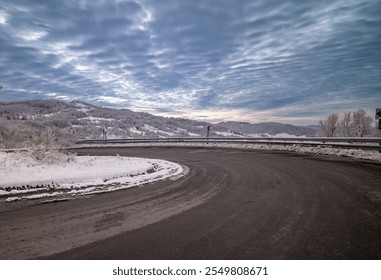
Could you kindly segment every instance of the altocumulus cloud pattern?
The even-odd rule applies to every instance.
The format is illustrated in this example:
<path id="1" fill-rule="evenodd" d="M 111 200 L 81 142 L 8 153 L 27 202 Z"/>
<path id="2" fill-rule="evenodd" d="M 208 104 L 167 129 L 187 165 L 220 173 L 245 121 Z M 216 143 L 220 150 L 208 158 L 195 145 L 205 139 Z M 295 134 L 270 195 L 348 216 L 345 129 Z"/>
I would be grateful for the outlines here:
<path id="1" fill-rule="evenodd" d="M 213 121 L 230 120 L 268 121 L 273 120 L 294 123 L 312 123 L 329 113 L 362 108 L 372 112 L 381 102 L 381 0 L 298 1 L 208 0 L 203 1 L 151 0 L 114 1 L 88 0 L 1 0 L 0 5 L 0 85 L 4 86 L 0 93 L 0 101 L 9 101 L 40 98 L 54 98 L 69 100 L 78 98 L 95 104 L 144 111 L 167 116 L 179 116 Z"/>

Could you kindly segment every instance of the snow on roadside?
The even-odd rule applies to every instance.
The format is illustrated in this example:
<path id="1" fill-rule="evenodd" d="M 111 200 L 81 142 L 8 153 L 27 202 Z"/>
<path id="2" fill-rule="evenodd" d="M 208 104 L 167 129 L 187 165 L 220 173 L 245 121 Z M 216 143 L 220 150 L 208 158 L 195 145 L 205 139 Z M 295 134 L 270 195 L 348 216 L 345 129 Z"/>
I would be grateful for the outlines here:
<path id="1" fill-rule="evenodd" d="M 234 133 L 228 132 L 218 131 L 214 131 L 215 134 L 219 136 L 228 137 L 244 137 L 243 135 L 239 135 Z"/>
<path id="2" fill-rule="evenodd" d="M 307 154 L 316 154 L 336 156 L 370 160 L 381 161 L 381 154 L 377 151 L 372 150 L 350 149 L 338 148 L 334 148 L 323 146 L 304 146 L 296 144 L 292 145 L 287 145 L 265 144 L 230 144 L 226 146 L 233 147 L 251 149 L 269 150 L 286 151 Z"/>
<path id="3" fill-rule="evenodd" d="M 364 150 L 358 149 L 336 148 L 324 146 L 304 146 L 296 144 L 290 145 L 283 145 L 268 143 L 258 144 L 236 143 L 223 143 L 209 142 L 209 144 L 203 143 L 143 143 L 135 144 L 137 143 L 127 144 L 111 144 L 108 146 L 133 147 L 145 146 L 158 147 L 162 146 L 169 147 L 167 146 L 180 147 L 204 147 L 211 148 L 209 147 L 224 148 L 246 149 L 261 150 L 268 150 L 287 151 L 306 154 L 316 154 L 346 157 L 357 159 L 362 159 L 376 161 L 381 161 L 381 153 L 376 150 Z M 93 147 L 98 145 L 94 144 L 92 145 L 83 145 L 79 147 Z"/>
<path id="4" fill-rule="evenodd" d="M 53 164 L 47 164 L 28 157 L 26 153 L 8 153 L 0 152 L 0 198 L 6 198 L 5 201 L 10 202 L 29 199 L 38 199 L 48 197 L 62 197 L 94 194 L 114 191 L 153 182 L 182 174 L 184 170 L 179 164 L 163 160 L 114 156 L 77 156 L 72 160 L 66 162 L 64 161 Z"/>
<path id="5" fill-rule="evenodd" d="M 299 136 L 293 135 L 286 133 L 280 133 L 276 134 L 272 136 L 269 137 L 278 138 L 306 138 L 306 135 Z"/>

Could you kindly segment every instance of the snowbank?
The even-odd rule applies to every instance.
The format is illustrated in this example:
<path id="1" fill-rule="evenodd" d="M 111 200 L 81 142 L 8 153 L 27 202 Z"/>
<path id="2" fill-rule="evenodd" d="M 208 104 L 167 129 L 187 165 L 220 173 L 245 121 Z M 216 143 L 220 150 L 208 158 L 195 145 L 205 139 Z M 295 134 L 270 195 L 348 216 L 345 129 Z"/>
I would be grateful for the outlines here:
<path id="1" fill-rule="evenodd" d="M 69 161 L 63 161 L 53 164 L 46 164 L 30 157 L 25 153 L 6 153 L 0 152 L 0 198 L 5 198 L 5 201 L 9 202 L 27 199 L 37 199 L 47 197 L 62 197 L 93 194 L 114 191 L 132 187 L 179 175 L 183 173 L 183 168 L 178 164 L 162 160 L 141 158 L 121 157 L 117 156 L 111 157 L 99 157 L 91 156 L 75 157 L 71 156 Z"/>
<path id="2" fill-rule="evenodd" d="M 259 150 L 268 150 L 287 151 L 299 153 L 310 154 L 318 154 L 353 158 L 357 159 L 361 159 L 377 161 L 381 161 L 381 154 L 379 151 L 375 150 L 347 149 L 343 148 L 333 148 L 325 146 L 304 146 L 296 144 L 292 145 L 283 145 L 267 143 L 259 144 L 233 143 L 217 143 L 209 142 L 209 144 L 203 143 L 150 143 L 128 144 L 111 144 L 108 146 L 132 147 L 136 147 L 143 146 L 158 147 L 162 146 L 166 147 L 170 146 L 177 147 L 205 147 L 212 148 L 210 147 L 223 148 L 250 149 Z M 93 143 L 93 145 L 83 145 L 80 147 L 88 147 L 101 146 Z M 102 147 L 106 146 L 104 143 Z"/>

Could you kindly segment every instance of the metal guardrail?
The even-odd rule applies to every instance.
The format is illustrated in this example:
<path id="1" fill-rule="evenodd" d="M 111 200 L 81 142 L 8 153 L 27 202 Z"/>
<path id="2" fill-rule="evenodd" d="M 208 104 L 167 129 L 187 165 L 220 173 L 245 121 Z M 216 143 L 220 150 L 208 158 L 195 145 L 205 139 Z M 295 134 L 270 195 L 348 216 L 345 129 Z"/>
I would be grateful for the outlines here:
<path id="1" fill-rule="evenodd" d="M 87 140 L 80 140 L 75 143 L 78 144 L 131 144 L 154 143 L 230 143 L 239 144 L 237 143 L 246 144 L 266 144 L 289 145 L 321 146 L 325 146 L 347 148 L 377 150 L 381 150 L 381 138 L 370 138 L 354 137 L 350 138 L 338 137 L 315 137 L 293 138 L 252 137 L 170 137 L 168 138 L 141 138 L 119 139 L 113 139 L 101 140 L 97 139 Z"/>

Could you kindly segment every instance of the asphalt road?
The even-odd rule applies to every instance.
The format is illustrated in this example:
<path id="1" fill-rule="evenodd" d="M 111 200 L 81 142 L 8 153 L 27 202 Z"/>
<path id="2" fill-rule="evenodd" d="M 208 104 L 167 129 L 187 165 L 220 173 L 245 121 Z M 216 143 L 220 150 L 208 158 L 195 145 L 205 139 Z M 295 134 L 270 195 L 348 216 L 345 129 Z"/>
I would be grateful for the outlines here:
<path id="1" fill-rule="evenodd" d="M 163 181 L 137 188 L 57 203 L 38 205 L 22 205 L 8 209 L 0 209 L 0 259 L 38 258 L 47 259 L 309 259 L 381 259 L 381 164 L 344 158 L 267 151 L 185 148 L 105 148 L 76 151 L 81 154 L 134 156 L 165 159 L 183 164 L 189 168 L 189 173 L 180 179 Z"/>

